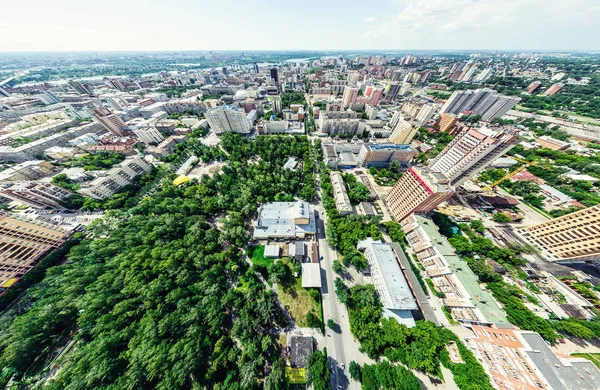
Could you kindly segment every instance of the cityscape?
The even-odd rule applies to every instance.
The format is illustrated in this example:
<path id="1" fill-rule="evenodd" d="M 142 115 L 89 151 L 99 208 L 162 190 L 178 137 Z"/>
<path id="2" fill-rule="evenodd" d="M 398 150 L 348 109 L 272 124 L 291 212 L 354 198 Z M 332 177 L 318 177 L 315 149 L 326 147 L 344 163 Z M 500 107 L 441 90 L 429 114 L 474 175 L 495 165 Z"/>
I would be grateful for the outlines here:
<path id="1" fill-rule="evenodd" d="M 518 50 L 435 47 L 435 42 L 409 49 L 356 48 L 352 50 L 232 49 L 225 35 L 223 50 L 145 50 L 85 50 L 65 41 L 65 49 L 0 46 L 0 387 L 7 389 L 301 389 L 598 390 L 600 381 L 600 51 L 577 49 Z M 388 21 L 370 15 L 365 20 L 371 38 L 390 33 Z M 415 11 L 429 21 L 436 12 L 410 10 L 422 1 L 411 1 L 398 20 Z M 590 3 L 590 16 L 599 11 Z"/>

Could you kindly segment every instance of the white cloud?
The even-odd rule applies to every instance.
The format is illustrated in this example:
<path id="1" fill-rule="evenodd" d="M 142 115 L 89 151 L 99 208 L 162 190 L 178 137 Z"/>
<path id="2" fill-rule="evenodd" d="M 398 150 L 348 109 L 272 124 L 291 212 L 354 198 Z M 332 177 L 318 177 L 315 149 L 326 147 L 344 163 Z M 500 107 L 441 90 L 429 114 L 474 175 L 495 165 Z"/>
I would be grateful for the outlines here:
<path id="1" fill-rule="evenodd" d="M 461 49 L 478 48 L 497 49 L 520 48 L 543 49 L 598 48 L 598 43 L 594 37 L 600 36 L 597 21 L 600 17 L 600 7 L 595 0 L 492 0 L 406 0 L 392 2 L 397 11 L 389 18 L 379 19 L 369 18 L 363 38 L 373 44 L 377 44 L 379 39 L 387 43 L 386 48 L 404 48 L 419 49 L 450 48 Z"/>
<path id="2" fill-rule="evenodd" d="M 368 24 L 373 23 L 376 21 L 376 18 L 372 16 L 371 16 L 364 18 L 364 22 Z"/>

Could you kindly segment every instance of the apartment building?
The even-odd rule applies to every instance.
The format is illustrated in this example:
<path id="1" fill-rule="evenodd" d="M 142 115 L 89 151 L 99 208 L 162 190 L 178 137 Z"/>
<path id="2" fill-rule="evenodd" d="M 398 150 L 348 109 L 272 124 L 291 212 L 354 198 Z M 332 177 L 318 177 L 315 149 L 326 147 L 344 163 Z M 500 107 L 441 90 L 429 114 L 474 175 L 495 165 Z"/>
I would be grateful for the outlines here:
<path id="1" fill-rule="evenodd" d="M 121 117 L 117 114 L 113 113 L 106 108 L 97 108 L 93 110 L 93 115 L 107 131 L 117 136 L 124 136 L 124 131 L 125 123 Z"/>
<path id="2" fill-rule="evenodd" d="M 538 245 L 545 255 L 551 260 L 581 261 L 586 260 L 600 260 L 600 205 L 597 205 L 535 225 L 528 227 L 525 231 L 526 237 Z"/>
<path id="3" fill-rule="evenodd" d="M 556 390 L 596 390 L 600 381 L 600 371 L 591 361 L 581 358 L 555 354 L 538 333 L 519 330 L 512 327 L 505 327 L 473 325 L 471 328 L 475 335 L 465 340 L 490 377 L 494 387 L 500 390 L 537 390 L 541 389 Z"/>
<path id="4" fill-rule="evenodd" d="M 435 113 L 436 113 L 439 106 L 435 104 L 426 104 L 421 107 L 421 108 L 415 118 L 415 119 L 417 123 L 416 127 L 421 127 L 427 124 L 433 117 Z"/>
<path id="5" fill-rule="evenodd" d="M 499 118 L 515 106 L 521 99 L 517 97 L 502 95 L 491 89 L 483 88 L 484 89 L 455 91 L 446 102 L 440 111 L 442 113 L 449 113 L 457 115 L 466 111 L 472 111 L 482 116 L 482 120 L 489 121 L 495 118 Z"/>
<path id="6" fill-rule="evenodd" d="M 135 178 L 142 174 L 152 172 L 152 166 L 142 158 L 138 157 L 124 159 L 125 160 L 106 172 L 104 176 L 98 177 L 77 192 L 95 199 L 105 199 L 113 195 L 128 184 L 132 184 Z"/>
<path id="7" fill-rule="evenodd" d="M 232 106 L 219 106 L 208 110 L 205 114 L 206 118 L 210 126 L 215 132 L 217 134 L 221 134 L 225 132 L 233 132 L 245 134 L 250 133 L 252 126 L 245 112 Z"/>
<path id="8" fill-rule="evenodd" d="M 438 205 L 451 197 L 453 193 L 453 189 L 448 183 L 448 179 L 443 173 L 433 171 L 429 168 L 425 167 L 410 167 L 403 175 L 398 182 L 388 194 L 385 200 L 389 207 L 392 215 L 399 222 L 413 213 L 427 213 L 435 209 Z"/>
<path id="9" fill-rule="evenodd" d="M 145 144 L 158 144 L 162 142 L 164 138 L 158 129 L 154 126 L 150 124 L 143 124 L 145 125 L 136 126 L 133 130 L 134 134 Z"/>
<path id="10" fill-rule="evenodd" d="M 340 172 L 334 171 L 330 174 L 331 178 L 331 182 L 333 187 L 333 194 L 336 206 L 336 208 L 341 216 L 347 215 L 353 213 L 353 208 L 347 193 L 345 184 L 342 176 Z"/>
<path id="11" fill-rule="evenodd" d="M 407 166 L 410 161 L 416 156 L 417 152 L 414 148 L 409 145 L 397 144 L 363 144 L 360 150 L 358 157 L 357 165 L 363 167 L 369 167 L 373 166 L 380 167 L 387 167 L 391 161 L 397 161 L 403 166 Z"/>
<path id="12" fill-rule="evenodd" d="M 389 138 L 390 142 L 397 144 L 409 144 L 416 133 L 418 129 L 410 124 L 410 123 L 403 119 L 399 118 L 397 123 Z"/>
<path id="13" fill-rule="evenodd" d="M 458 121 L 458 119 L 455 115 L 446 113 L 442 113 L 439 117 L 437 123 L 438 129 L 439 127 L 439 131 L 443 132 L 447 132 L 451 134 L 454 134 L 453 130 L 455 126 Z"/>
<path id="14" fill-rule="evenodd" d="M 65 230 L 57 228 L 48 224 L 36 221 L 29 221 L 15 214 L 11 214 L 0 211 L 0 288 L 4 289 L 10 287 L 21 277 L 34 267 L 36 262 L 45 254 L 49 251 L 59 247 L 69 237 L 69 232 Z"/>
<path id="15" fill-rule="evenodd" d="M 478 130 L 467 128 L 457 135 L 437 157 L 432 160 L 429 166 L 434 171 L 444 172 L 449 179 L 452 186 L 461 186 L 465 181 L 474 176 L 514 146 L 519 142 L 518 138 L 511 134 L 482 127 Z"/>
<path id="16" fill-rule="evenodd" d="M 4 197 L 35 208 L 57 208 L 61 207 L 61 202 L 65 200 L 72 195 L 72 192 L 50 183 L 37 182 L 31 181 L 23 181 L 19 182 L 0 182 L 0 197 Z"/>

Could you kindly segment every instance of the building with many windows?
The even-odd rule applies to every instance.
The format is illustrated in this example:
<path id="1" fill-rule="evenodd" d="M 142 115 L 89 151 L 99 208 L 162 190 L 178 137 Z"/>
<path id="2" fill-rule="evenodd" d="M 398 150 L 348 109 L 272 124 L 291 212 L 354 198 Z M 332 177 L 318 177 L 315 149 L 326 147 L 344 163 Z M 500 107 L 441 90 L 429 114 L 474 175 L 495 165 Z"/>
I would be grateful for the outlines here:
<path id="1" fill-rule="evenodd" d="M 61 202 L 67 199 L 73 193 L 68 190 L 50 183 L 27 181 L 22 181 L 18 182 L 0 182 L 0 197 L 4 197 L 17 202 L 36 208 L 56 208 L 61 207 Z"/>
<path id="2" fill-rule="evenodd" d="M 125 122 L 123 120 L 119 115 L 112 112 L 106 108 L 97 108 L 92 111 L 94 116 L 106 130 L 117 136 L 123 136 L 124 134 L 123 130 L 125 126 Z"/>
<path id="3" fill-rule="evenodd" d="M 543 253 L 550 260 L 582 261 L 583 260 L 600 260 L 600 205 L 595 206 L 584 209 L 531 226 L 524 230 L 525 236 L 539 246 Z"/>
<path id="4" fill-rule="evenodd" d="M 452 186 L 460 186 L 468 179 L 474 176 L 514 146 L 519 142 L 518 138 L 511 134 L 483 127 L 478 130 L 467 128 L 457 135 L 437 157 L 433 159 L 429 165 L 433 171 L 443 172 L 448 178 Z"/>
<path id="5" fill-rule="evenodd" d="M 391 161 L 397 161 L 403 166 L 407 166 L 417 153 L 415 149 L 409 145 L 399 144 L 365 144 L 361 148 L 358 157 L 357 165 L 363 167 L 369 167 L 373 166 L 378 167 L 387 167 Z"/>
<path id="6" fill-rule="evenodd" d="M 389 140 L 395 144 L 409 144 L 416 133 L 418 129 L 402 118 L 398 118 L 397 124 L 395 126 L 389 138 Z"/>
<path id="7" fill-rule="evenodd" d="M 210 126 L 215 132 L 217 134 L 221 134 L 227 132 L 232 132 L 244 134 L 250 133 L 252 126 L 245 112 L 232 106 L 219 106 L 208 110 L 205 114 L 206 118 Z"/>
<path id="8" fill-rule="evenodd" d="M 40 258 L 51 250 L 60 247 L 68 237 L 70 232 L 55 227 L 55 226 L 37 221 L 29 221 L 15 214 L 10 214 L 0 211 L 0 290 L 10 287 L 21 277 L 32 269 Z"/>
<path id="9" fill-rule="evenodd" d="M 79 190 L 78 192 L 84 195 L 89 196 L 95 199 L 105 199 L 113 195 L 128 184 L 132 184 L 135 178 L 142 174 L 152 172 L 152 166 L 141 157 L 135 157 L 133 158 L 128 158 L 106 172 L 104 176 L 98 177 Z"/>
<path id="10" fill-rule="evenodd" d="M 341 216 L 347 215 L 353 213 L 353 208 L 350 201 L 343 178 L 340 172 L 334 171 L 330 174 L 331 178 L 331 182 L 333 187 L 333 194 L 337 210 Z"/>
<path id="11" fill-rule="evenodd" d="M 440 112 L 443 113 L 449 113 L 457 115 L 466 111 L 474 112 L 482 116 L 482 120 L 489 121 L 495 118 L 499 118 L 515 106 L 521 99 L 517 97 L 502 95 L 493 90 L 486 88 L 473 90 L 455 91 L 445 103 Z"/>
<path id="12" fill-rule="evenodd" d="M 425 167 L 410 167 L 402 176 L 398 182 L 388 194 L 385 200 L 389 207 L 391 213 L 398 223 L 413 213 L 426 213 L 432 211 L 441 203 L 450 198 L 453 194 L 453 189 L 448 183 L 448 179 L 443 173 L 433 171 L 429 168 Z"/>

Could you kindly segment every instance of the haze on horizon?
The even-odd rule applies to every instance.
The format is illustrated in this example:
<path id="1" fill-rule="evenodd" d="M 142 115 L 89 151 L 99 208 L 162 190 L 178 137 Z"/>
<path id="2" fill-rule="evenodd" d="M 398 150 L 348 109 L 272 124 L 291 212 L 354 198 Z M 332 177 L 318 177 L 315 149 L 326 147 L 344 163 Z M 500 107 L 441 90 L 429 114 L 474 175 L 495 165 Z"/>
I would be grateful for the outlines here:
<path id="1" fill-rule="evenodd" d="M 145 51 L 168 50 L 403 50 L 543 50 L 598 51 L 600 2 L 592 0 L 378 0 L 354 6 L 342 0 L 321 1 L 308 0 L 299 5 L 272 0 L 213 2 L 200 2 L 192 0 L 174 0 L 170 1 L 142 0 L 92 2 L 88 0 L 32 0 L 3 4 L 2 9 L 4 18 L 0 26 L 0 52 L 13 51 Z"/>

